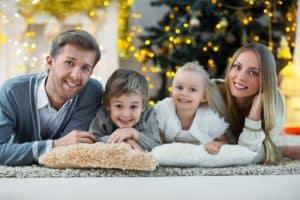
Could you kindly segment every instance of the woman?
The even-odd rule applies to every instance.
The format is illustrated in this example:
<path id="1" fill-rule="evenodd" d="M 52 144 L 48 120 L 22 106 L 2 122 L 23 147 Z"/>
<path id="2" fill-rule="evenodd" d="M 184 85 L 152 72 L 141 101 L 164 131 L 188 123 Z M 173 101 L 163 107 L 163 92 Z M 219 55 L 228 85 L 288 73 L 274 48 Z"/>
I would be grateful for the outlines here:
<path id="1" fill-rule="evenodd" d="M 275 145 L 282 145 L 283 139 L 281 133 L 284 120 L 284 116 L 285 111 L 283 98 L 277 86 L 276 64 L 273 54 L 269 51 L 267 47 L 261 44 L 254 43 L 247 44 L 237 50 L 234 54 L 226 70 L 225 80 L 211 80 L 209 102 L 210 106 L 224 116 L 225 120 L 230 123 L 230 129 L 226 135 L 230 143 L 236 143 L 247 147 L 253 151 L 258 152 L 258 158 L 255 162 L 263 162 L 267 164 L 274 164 L 279 163 L 282 157 L 280 151 Z M 286 148 L 282 148 L 284 154 L 286 154 Z"/>

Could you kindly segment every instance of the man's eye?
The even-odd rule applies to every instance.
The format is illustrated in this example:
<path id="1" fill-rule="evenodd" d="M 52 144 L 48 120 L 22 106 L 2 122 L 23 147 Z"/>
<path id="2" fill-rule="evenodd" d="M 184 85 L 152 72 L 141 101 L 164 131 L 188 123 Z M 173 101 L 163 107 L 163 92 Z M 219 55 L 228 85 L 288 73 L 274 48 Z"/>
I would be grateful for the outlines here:
<path id="1" fill-rule="evenodd" d="M 68 60 L 66 61 L 65 62 L 65 63 L 71 66 L 74 66 L 74 62 L 69 60 Z"/>

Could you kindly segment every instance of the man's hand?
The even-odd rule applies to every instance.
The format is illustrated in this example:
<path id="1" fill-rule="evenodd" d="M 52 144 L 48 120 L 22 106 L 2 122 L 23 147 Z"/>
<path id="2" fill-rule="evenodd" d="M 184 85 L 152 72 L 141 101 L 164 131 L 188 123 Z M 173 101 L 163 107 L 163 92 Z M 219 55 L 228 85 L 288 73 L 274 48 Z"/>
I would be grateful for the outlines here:
<path id="1" fill-rule="evenodd" d="M 139 133 L 136 129 L 132 128 L 118 128 L 118 129 L 114 131 L 112 135 L 110 137 L 107 143 L 109 144 L 112 143 L 119 143 L 125 141 L 127 139 L 132 139 L 136 141 L 137 141 L 139 137 Z"/>
<path id="2" fill-rule="evenodd" d="M 217 154 L 219 152 L 220 148 L 224 143 L 223 142 L 215 141 L 211 141 L 213 142 L 206 143 L 205 146 L 204 145 L 206 151 L 210 154 Z"/>
<path id="3" fill-rule="evenodd" d="M 67 135 L 58 139 L 54 140 L 53 145 L 53 147 L 64 146 L 79 143 L 94 143 L 96 140 L 96 138 L 94 134 L 84 131 L 77 130 L 73 130 Z"/>

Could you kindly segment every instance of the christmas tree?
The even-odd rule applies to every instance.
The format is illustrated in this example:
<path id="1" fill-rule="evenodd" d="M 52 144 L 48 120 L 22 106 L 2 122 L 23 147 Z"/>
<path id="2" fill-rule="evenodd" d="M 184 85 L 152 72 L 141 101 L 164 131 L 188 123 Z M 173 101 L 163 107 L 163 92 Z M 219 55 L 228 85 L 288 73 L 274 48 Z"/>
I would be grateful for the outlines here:
<path id="1" fill-rule="evenodd" d="M 169 9 L 163 18 L 158 22 L 157 26 L 146 27 L 144 33 L 138 38 L 143 42 L 135 56 L 139 62 L 148 64 L 150 60 L 159 70 L 162 78 L 162 86 L 157 99 L 161 98 L 168 95 L 168 88 L 172 77 L 177 67 L 182 65 L 187 62 L 196 60 L 207 69 L 211 77 L 222 77 L 227 64 L 234 51 L 245 43 L 252 42 L 259 42 L 268 46 L 273 52 L 276 57 L 279 71 L 285 63 L 291 59 L 290 51 L 294 48 L 294 39 L 296 27 L 295 19 L 296 17 L 296 0 L 244 0 L 240 1 L 232 0 L 162 0 L 150 2 L 152 6 L 167 6 Z"/>

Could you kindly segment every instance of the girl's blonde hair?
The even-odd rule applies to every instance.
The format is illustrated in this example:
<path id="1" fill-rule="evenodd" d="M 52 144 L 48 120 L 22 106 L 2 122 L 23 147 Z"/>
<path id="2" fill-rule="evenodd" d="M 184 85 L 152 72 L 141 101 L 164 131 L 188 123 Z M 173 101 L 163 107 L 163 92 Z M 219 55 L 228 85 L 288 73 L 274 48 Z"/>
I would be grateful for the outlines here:
<path id="1" fill-rule="evenodd" d="M 136 94 L 141 96 L 143 100 L 143 104 L 144 108 L 147 104 L 148 94 L 148 83 L 144 76 L 137 72 L 133 70 L 125 69 L 117 69 L 117 70 L 113 72 L 113 73 L 108 80 L 106 84 L 105 89 L 103 101 L 105 108 L 108 108 L 110 100 L 114 97 L 118 97 L 124 94 Z"/>
<path id="2" fill-rule="evenodd" d="M 176 77 L 176 74 L 180 73 L 180 71 L 189 71 L 194 72 L 198 74 L 204 79 L 205 86 L 205 98 L 206 100 L 208 95 L 209 89 L 208 91 L 209 83 L 209 75 L 202 65 L 201 64 L 200 66 L 198 61 L 191 61 L 193 62 L 188 62 L 186 63 L 181 67 L 176 72 L 174 77 Z"/>
<path id="3" fill-rule="evenodd" d="M 262 120 L 262 126 L 266 136 L 264 143 L 265 151 L 265 158 L 263 162 L 273 164 L 278 163 L 281 159 L 281 155 L 270 138 L 269 134 L 271 130 L 275 125 L 275 123 L 283 123 L 283 117 L 281 122 L 277 122 L 278 115 L 283 115 L 285 111 L 284 102 L 283 97 L 278 89 L 277 84 L 276 63 L 273 55 L 265 45 L 256 43 L 251 43 L 243 46 L 236 51 L 233 56 L 227 67 L 225 77 L 225 93 L 224 97 L 225 102 L 219 102 L 224 98 L 216 97 L 219 95 L 215 92 L 210 93 L 216 95 L 209 98 L 210 105 L 224 115 L 225 119 L 230 123 L 231 131 L 236 142 L 239 136 L 242 131 L 245 116 L 241 116 L 239 112 L 233 96 L 232 96 L 229 88 L 229 84 L 228 75 L 231 69 L 233 64 L 241 53 L 248 51 L 252 51 L 257 56 L 260 66 L 261 64 L 260 88 L 259 92 L 262 92 L 263 111 Z"/>

